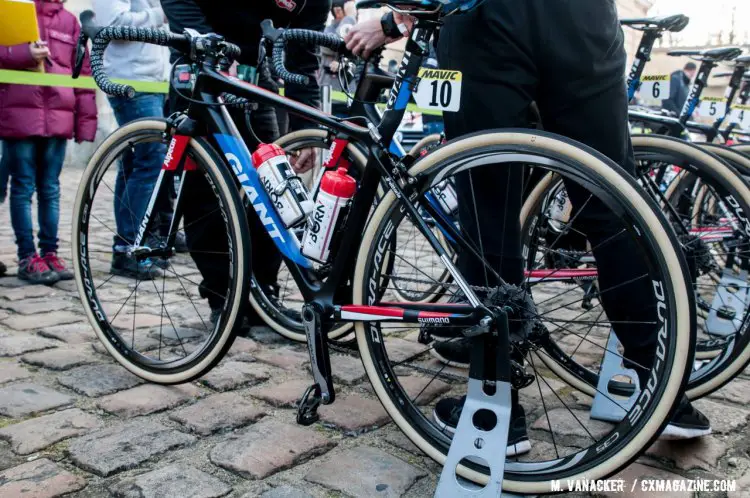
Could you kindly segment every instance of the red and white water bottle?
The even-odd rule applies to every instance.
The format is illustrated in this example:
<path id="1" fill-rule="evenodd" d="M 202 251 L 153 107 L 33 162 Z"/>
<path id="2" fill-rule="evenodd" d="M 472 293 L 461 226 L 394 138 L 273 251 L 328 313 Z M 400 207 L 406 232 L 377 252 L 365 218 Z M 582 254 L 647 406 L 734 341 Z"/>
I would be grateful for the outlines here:
<path id="1" fill-rule="evenodd" d="M 276 144 L 261 144 L 252 155 L 252 162 L 258 173 L 262 183 L 283 223 L 287 229 L 292 227 L 304 220 L 311 211 L 313 203 L 310 199 L 307 189 L 299 177 L 295 175 L 283 149 Z"/>
<path id="2" fill-rule="evenodd" d="M 327 171 L 322 177 L 314 208 L 307 225 L 302 242 L 301 251 L 306 257 L 322 263 L 326 263 L 330 254 L 331 240 L 345 218 L 343 214 L 347 208 L 357 189 L 356 181 L 347 174 L 346 168 L 339 168 L 334 171 Z"/>

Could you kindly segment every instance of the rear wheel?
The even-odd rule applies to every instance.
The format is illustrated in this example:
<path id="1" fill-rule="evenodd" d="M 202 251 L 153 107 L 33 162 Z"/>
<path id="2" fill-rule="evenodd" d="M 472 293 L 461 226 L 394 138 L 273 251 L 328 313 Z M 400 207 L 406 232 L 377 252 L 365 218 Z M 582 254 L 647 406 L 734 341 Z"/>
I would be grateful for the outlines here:
<path id="1" fill-rule="evenodd" d="M 640 397 L 635 409 L 623 410 L 621 422 L 611 424 L 589 420 L 590 398 L 586 393 L 565 388 L 559 376 L 542 366 L 535 354 L 553 330 L 567 330 L 571 340 L 587 339 L 587 348 L 598 352 L 604 348 L 599 330 L 609 330 L 611 323 L 603 313 L 581 314 L 573 311 L 581 296 L 568 294 L 550 275 L 538 279 L 532 288 L 529 277 L 515 292 L 530 293 L 537 310 L 517 309 L 512 321 L 535 327 L 537 332 L 513 343 L 513 355 L 530 370 L 533 382 L 518 392 L 532 443 L 532 453 L 508 460 L 505 467 L 504 490 L 519 493 L 550 493 L 550 480 L 583 478 L 598 479 L 612 474 L 636 458 L 662 430 L 686 380 L 694 342 L 694 320 L 688 311 L 694 304 L 687 283 L 685 264 L 675 247 L 676 240 L 653 202 L 645 198 L 637 185 L 598 154 L 571 141 L 543 133 L 516 130 L 471 136 L 449 143 L 417 162 L 410 173 L 424 180 L 424 192 L 436 184 L 479 167 L 516 168 L 533 165 L 584 187 L 624 222 L 618 236 L 631 238 L 638 248 L 632 259 L 641 256 L 648 273 L 640 277 L 653 291 L 664 321 L 649 323 L 660 338 L 659 357 L 665 361 L 635 366 L 645 378 L 656 379 L 649 397 Z M 430 356 L 435 343 L 425 344 L 417 326 L 396 321 L 355 323 L 356 334 L 365 369 L 379 399 L 397 425 L 421 449 L 440 464 L 444 463 L 451 441 L 450 432 L 433 418 L 439 396 L 466 394 L 466 372 L 436 361 Z M 354 277 L 354 303 L 359 305 L 391 302 L 391 291 L 386 287 L 385 266 L 393 234 L 409 228 L 411 222 L 403 213 L 395 196 L 388 192 L 372 216 L 359 250 Z M 484 485 L 487 481 L 488 467 L 467 460 L 456 471 L 462 476 Z M 501 288 L 477 286 L 479 297 L 501 307 Z M 441 299 L 460 293 L 455 285 L 448 285 Z M 424 258 L 441 259 L 434 253 L 409 262 L 422 268 Z M 448 341 L 460 341 L 460 332 Z"/>

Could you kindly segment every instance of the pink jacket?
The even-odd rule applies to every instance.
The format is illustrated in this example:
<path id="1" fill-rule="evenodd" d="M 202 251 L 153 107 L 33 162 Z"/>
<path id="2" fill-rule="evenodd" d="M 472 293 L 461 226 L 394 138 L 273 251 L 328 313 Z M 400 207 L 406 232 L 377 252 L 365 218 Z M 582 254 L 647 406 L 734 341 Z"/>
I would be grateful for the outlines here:
<path id="1" fill-rule="evenodd" d="M 7 84 L 0 84 L 0 138 L 59 137 L 80 141 L 94 141 L 97 125 L 97 111 L 94 90 Z M 46 73 L 71 75 L 75 60 L 75 49 L 80 27 L 74 15 L 63 8 L 62 4 L 39 0 L 35 0 L 41 39 L 48 42 L 50 53 L 49 62 L 44 63 Z M 28 44 L 12 46 L 0 46 L 0 69 L 19 70 L 34 69 L 37 65 L 31 56 Z M 81 74 L 90 75 L 88 53 Z"/>

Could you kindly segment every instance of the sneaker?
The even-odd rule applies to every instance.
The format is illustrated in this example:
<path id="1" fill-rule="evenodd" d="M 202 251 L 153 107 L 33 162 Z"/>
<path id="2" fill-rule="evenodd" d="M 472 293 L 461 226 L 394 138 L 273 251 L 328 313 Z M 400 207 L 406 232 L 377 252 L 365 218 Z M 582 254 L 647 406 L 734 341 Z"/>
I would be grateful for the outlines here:
<path id="1" fill-rule="evenodd" d="M 115 252 L 113 254 L 110 272 L 112 274 L 142 280 L 151 280 L 160 277 L 162 273 L 153 263 L 150 259 L 146 259 L 139 262 L 133 257 L 125 253 Z"/>
<path id="2" fill-rule="evenodd" d="M 54 284 L 60 280 L 60 276 L 48 266 L 44 260 L 35 253 L 19 261 L 19 269 L 17 275 L 19 279 L 27 281 L 33 284 L 37 284 L 50 285 Z"/>
<path id="3" fill-rule="evenodd" d="M 707 417 L 694 407 L 686 397 L 683 397 L 675 413 L 672 415 L 671 420 L 658 439 L 667 440 L 680 440 L 691 439 L 708 435 L 712 433 L 710 422 Z"/>
<path id="4" fill-rule="evenodd" d="M 468 338 L 461 338 L 459 339 L 435 342 L 433 346 L 430 350 L 431 355 L 449 366 L 468 369 L 470 362 L 470 348 L 471 340 Z"/>
<path id="5" fill-rule="evenodd" d="M 42 258 L 51 270 L 55 272 L 59 275 L 59 280 L 72 280 L 74 277 L 73 273 L 69 270 L 67 268 L 64 261 L 57 256 L 56 252 L 49 252 L 44 254 Z"/>
<path id="6" fill-rule="evenodd" d="M 531 448 L 531 444 L 527 434 L 525 414 L 523 407 L 519 405 L 514 405 L 512 409 L 506 452 L 506 456 L 511 457 L 521 455 L 529 452 Z M 455 433 L 465 401 L 465 396 L 458 398 L 444 398 L 437 403 L 433 413 L 433 417 L 436 423 L 441 430 L 452 435 Z M 481 417 L 478 417 L 477 423 L 481 426 L 482 422 Z"/>

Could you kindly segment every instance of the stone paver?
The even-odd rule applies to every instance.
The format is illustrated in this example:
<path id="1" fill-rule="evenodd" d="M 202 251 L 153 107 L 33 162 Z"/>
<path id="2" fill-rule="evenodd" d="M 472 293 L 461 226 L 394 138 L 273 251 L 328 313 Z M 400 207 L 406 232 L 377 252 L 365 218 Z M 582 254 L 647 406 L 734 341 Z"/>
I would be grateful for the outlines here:
<path id="1" fill-rule="evenodd" d="M 750 380 L 738 379 L 734 379 L 733 381 L 719 390 L 711 394 L 710 397 L 715 399 L 728 401 L 742 405 L 746 405 L 750 404 Z"/>
<path id="2" fill-rule="evenodd" d="M 22 331 L 28 331 L 49 326 L 80 322 L 85 320 L 84 316 L 77 313 L 65 311 L 42 313 L 31 315 L 13 315 L 3 321 L 3 324 L 15 330 Z"/>
<path id="3" fill-rule="evenodd" d="M 332 455 L 326 462 L 315 464 L 305 477 L 306 480 L 353 496 L 373 496 L 400 497 L 421 477 L 426 476 L 425 472 L 379 449 L 361 446 Z"/>
<path id="4" fill-rule="evenodd" d="M 194 385 L 188 384 L 176 386 L 164 386 L 147 384 L 138 386 L 133 388 L 100 398 L 97 402 L 97 406 L 110 413 L 125 417 L 131 417 L 148 414 L 176 407 L 200 395 L 200 389 Z"/>
<path id="5" fill-rule="evenodd" d="M 78 409 L 74 408 L 31 419 L 20 423 L 11 425 L 0 429 L 0 438 L 9 441 L 13 450 L 17 453 L 24 455 L 43 449 L 65 439 L 84 434 L 92 430 L 102 427 L 102 421 L 95 416 Z"/>
<path id="6" fill-rule="evenodd" d="M 6 302 L 0 302 L 0 307 L 24 315 L 32 315 L 54 311 L 62 310 L 76 306 L 75 302 L 62 299 L 29 299 Z"/>
<path id="7" fill-rule="evenodd" d="M 299 489 L 287 485 L 283 485 L 267 491 L 260 495 L 261 498 L 314 498 L 313 495 Z M 249 494 L 242 498 L 251 498 L 251 494 Z"/>
<path id="8" fill-rule="evenodd" d="M 369 429 L 375 426 L 381 426 L 389 421 L 387 414 L 379 401 L 368 398 L 361 395 L 346 395 L 337 398 L 334 404 L 327 406 L 322 406 L 319 410 L 322 420 L 327 423 L 348 431 L 357 431 Z"/>
<path id="9" fill-rule="evenodd" d="M 229 437 L 215 445 L 210 452 L 210 461 L 217 465 L 249 479 L 261 479 L 295 465 L 311 457 L 327 452 L 335 443 L 312 429 L 271 420 L 260 422 Z"/>
<path id="10" fill-rule="evenodd" d="M 220 430 L 237 428 L 255 421 L 267 413 L 261 408 L 256 406 L 248 400 L 235 393 L 220 393 L 208 397 L 189 406 L 173 412 L 169 417 L 173 420 L 180 423 L 193 432 L 203 435 L 207 435 Z"/>
<path id="11" fill-rule="evenodd" d="M 69 405 L 75 400 L 72 397 L 46 387 L 30 383 L 21 383 L 17 384 L 11 384 L 4 387 L 0 388 L 0 415 L 12 417 L 23 417 Z"/>
<path id="12" fill-rule="evenodd" d="M 150 458 L 168 451 L 191 444 L 196 441 L 195 437 L 164 426 L 156 422 L 137 419 L 84 436 L 71 441 L 68 450 L 71 459 L 74 464 L 83 469 L 105 477 L 117 472 L 133 468 Z"/>
<path id="13" fill-rule="evenodd" d="M 200 379 L 202 383 L 215 390 L 224 391 L 261 382 L 269 378 L 270 370 L 267 366 L 255 363 L 250 363 L 235 361 L 224 362 Z"/>
<path id="14" fill-rule="evenodd" d="M 6 383 L 24 379 L 30 377 L 31 373 L 25 368 L 12 361 L 4 362 L 0 362 L 0 385 Z"/>
<path id="15" fill-rule="evenodd" d="M 119 497 L 126 498 L 216 498 L 224 496 L 230 493 L 232 489 L 228 484 L 216 478 L 189 465 L 183 464 L 174 464 L 124 480 L 111 487 L 110 491 Z"/>
<path id="16" fill-rule="evenodd" d="M 258 361 L 289 370 L 297 372 L 304 372 L 303 365 L 309 362 L 309 354 L 287 348 L 280 348 L 275 350 L 270 350 L 263 351 L 254 355 Z"/>
<path id="17" fill-rule="evenodd" d="M 47 459 L 38 459 L 0 472 L 0 496 L 6 497 L 31 498 L 52 498 L 74 492 L 83 489 L 86 485 L 86 480 L 67 471 L 59 465 Z"/>
<path id="18" fill-rule="evenodd" d="M 276 407 L 293 407 L 301 398 L 306 389 L 312 384 L 311 380 L 307 379 L 294 379 L 277 384 L 271 384 L 252 387 L 249 391 L 251 395 L 268 403 Z"/>
<path id="19" fill-rule="evenodd" d="M 366 374 L 364 368 L 360 359 L 346 355 L 331 355 L 331 367 L 335 381 L 348 385 L 354 385 L 359 383 L 366 378 Z"/>
<path id="20" fill-rule="evenodd" d="M 98 364 L 78 367 L 59 375 L 57 380 L 60 384 L 80 393 L 90 397 L 95 397 L 113 393 L 119 391 L 130 388 L 142 383 L 143 381 L 119 365 L 113 364 Z"/>
<path id="21" fill-rule="evenodd" d="M 723 434 L 731 432 L 741 427 L 746 427 L 747 418 L 750 413 L 745 409 L 730 406 L 706 399 L 702 399 L 695 402 L 693 405 L 706 415 L 711 422 L 712 428 L 715 433 Z"/>
<path id="22" fill-rule="evenodd" d="M 647 455 L 663 458 L 673 461 L 678 469 L 687 470 L 696 469 L 710 470 L 717 466 L 719 459 L 726 453 L 727 448 L 726 444 L 715 438 L 700 438 L 695 440 L 681 441 L 658 441 L 647 451 Z"/>
<path id="23" fill-rule="evenodd" d="M 5 334 L 0 334 L 0 356 L 5 357 L 21 355 L 33 351 L 38 351 L 56 347 L 61 343 L 56 341 L 40 337 L 36 335 L 28 333 L 7 333 Z"/>
<path id="24" fill-rule="evenodd" d="M 49 338 L 65 342 L 69 344 L 81 344 L 91 342 L 97 340 L 96 335 L 87 320 L 86 322 L 71 324 L 46 327 L 39 330 L 39 335 Z"/>
<path id="25" fill-rule="evenodd" d="M 54 349 L 31 353 L 25 355 L 20 359 L 25 363 L 35 366 L 39 366 L 53 370 L 67 370 L 72 368 L 78 366 L 95 362 L 96 358 L 92 353 L 90 348 L 79 347 L 59 347 Z"/>

